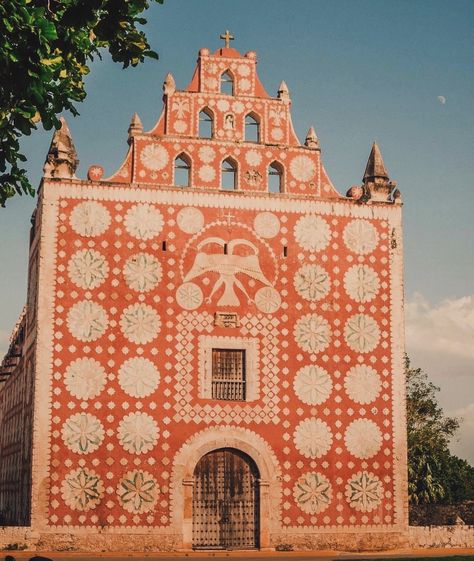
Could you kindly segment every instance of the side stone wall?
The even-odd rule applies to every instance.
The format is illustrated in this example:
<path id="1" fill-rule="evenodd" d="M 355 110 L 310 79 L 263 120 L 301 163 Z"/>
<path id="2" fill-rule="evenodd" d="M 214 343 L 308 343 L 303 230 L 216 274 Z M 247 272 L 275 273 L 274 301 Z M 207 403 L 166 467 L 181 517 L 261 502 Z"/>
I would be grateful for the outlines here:
<path id="1" fill-rule="evenodd" d="M 389 533 L 370 532 L 355 535 L 351 533 L 305 534 L 295 535 L 283 534 L 272 534 L 271 539 L 271 548 L 280 551 L 299 551 L 322 550 L 362 552 L 367 551 L 387 551 L 398 549 L 463 548 L 474 548 L 474 526 L 448 526 L 410 527 L 406 533 L 397 532 Z M 70 533 L 38 533 L 27 527 L 0 527 L 0 551 L 5 550 L 27 549 L 31 551 L 98 551 L 102 550 L 113 551 L 174 551 L 181 550 L 181 536 L 172 534 L 165 535 L 133 533 L 122 533 L 105 531 L 92 534 L 86 530 L 76 530 Z"/>
<path id="2" fill-rule="evenodd" d="M 409 547 L 418 548 L 474 548 L 474 526 L 462 525 L 455 525 L 451 526 L 410 526 L 408 534 L 409 539 L 408 542 Z"/>

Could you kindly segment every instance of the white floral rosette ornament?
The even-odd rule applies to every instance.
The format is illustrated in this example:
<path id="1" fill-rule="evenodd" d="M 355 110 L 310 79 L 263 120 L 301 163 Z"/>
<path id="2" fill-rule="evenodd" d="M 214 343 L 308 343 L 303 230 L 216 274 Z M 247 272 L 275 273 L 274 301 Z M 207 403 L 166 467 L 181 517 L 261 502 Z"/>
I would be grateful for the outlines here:
<path id="1" fill-rule="evenodd" d="M 205 220 L 203 213 L 199 209 L 192 207 L 187 207 L 182 209 L 178 212 L 177 219 L 177 223 L 180 229 L 184 232 L 188 234 L 194 234 L 198 232 L 203 228 Z"/>
<path id="2" fill-rule="evenodd" d="M 328 273 L 322 266 L 313 264 L 308 264 L 303 266 L 296 272 L 294 280 L 295 289 L 301 297 L 309 301 L 315 301 L 323 299 L 329 292 L 330 288 L 330 278 Z"/>
<path id="3" fill-rule="evenodd" d="M 138 253 L 128 258 L 124 266 L 123 272 L 125 281 L 130 288 L 138 292 L 147 292 L 156 287 L 162 278 L 162 268 L 160 262 L 153 255 L 146 253 Z"/>
<path id="4" fill-rule="evenodd" d="M 294 438 L 295 446 L 302 455 L 308 458 L 319 458 L 325 455 L 331 447 L 333 438 L 332 433 L 327 423 L 319 419 L 306 419 L 299 423 L 295 431 Z"/>
<path id="5" fill-rule="evenodd" d="M 378 243 L 378 236 L 376 228 L 371 223 L 366 220 L 360 219 L 356 219 L 347 224 L 343 233 L 343 238 L 346 245 L 352 252 L 362 255 L 369 254 L 375 249 Z"/>
<path id="6" fill-rule="evenodd" d="M 176 301 L 183 309 L 188 310 L 193 310 L 199 307 L 202 303 L 204 298 L 203 293 L 201 289 L 197 284 L 190 282 L 186 282 L 179 286 L 176 292 Z"/>
<path id="7" fill-rule="evenodd" d="M 275 214 L 268 212 L 257 213 L 253 223 L 254 229 L 258 236 L 266 239 L 270 239 L 274 237 L 279 233 L 280 229 L 280 223 L 279 219 Z"/>
<path id="8" fill-rule="evenodd" d="M 332 487 L 327 477 L 320 473 L 308 472 L 298 478 L 297 482 L 294 487 L 293 494 L 296 503 L 301 510 L 309 514 L 317 514 L 327 509 L 332 499 Z"/>
<path id="9" fill-rule="evenodd" d="M 316 166 L 314 161 L 307 156 L 301 155 L 293 158 L 290 164 L 290 169 L 291 173 L 296 180 L 305 182 L 310 181 L 314 178 L 316 171 Z"/>
<path id="10" fill-rule="evenodd" d="M 96 397 L 101 393 L 106 383 L 106 374 L 105 370 L 97 360 L 90 358 L 80 358 L 72 362 L 66 369 L 64 379 L 65 385 L 70 394 L 79 399 L 86 400 Z"/>
<path id="11" fill-rule="evenodd" d="M 128 452 L 136 454 L 140 454 L 148 452 L 156 445 L 158 438 L 158 426 L 152 417 L 145 413 L 138 412 L 136 413 L 131 413 L 123 418 L 118 427 L 118 439 L 123 448 Z"/>
<path id="12" fill-rule="evenodd" d="M 371 301 L 377 295 L 379 288 L 379 279 L 375 270 L 367 265 L 359 265 L 361 264 L 352 266 L 345 274 L 344 279 L 344 284 L 346 291 L 351 298 L 357 302 L 363 303 Z"/>
<path id="13" fill-rule="evenodd" d="M 108 317 L 106 312 L 102 306 L 95 302 L 84 300 L 73 305 L 68 314 L 67 319 L 67 323 L 70 333 L 77 339 L 83 342 L 90 342 L 98 339 L 106 332 L 108 321 Z"/>
<path id="14" fill-rule="evenodd" d="M 130 208 L 125 215 L 124 224 L 128 233 L 135 238 L 141 240 L 148 240 L 154 238 L 159 235 L 163 228 L 164 222 L 161 212 L 154 207 L 148 204 L 137 204 Z"/>
<path id="15" fill-rule="evenodd" d="M 313 353 L 317 353 L 326 349 L 330 342 L 330 329 L 328 321 L 324 318 L 316 314 L 308 314 L 298 319 L 295 326 L 294 333 L 295 339 L 300 348 L 305 351 Z"/>
<path id="16" fill-rule="evenodd" d="M 148 343 L 157 337 L 161 326 L 161 321 L 156 311 L 149 305 L 142 303 L 129 305 L 123 312 L 120 319 L 120 326 L 123 334 L 129 341 L 138 345 Z"/>
<path id="17" fill-rule="evenodd" d="M 121 387 L 130 397 L 141 398 L 146 397 L 152 394 L 158 386 L 160 379 L 159 373 L 155 366 L 149 359 L 142 357 L 137 357 L 129 359 L 123 363 L 119 370 L 118 380 Z"/>
<path id="18" fill-rule="evenodd" d="M 297 372 L 294 383 L 294 389 L 296 394 L 301 401 L 309 405 L 318 405 L 326 401 L 331 393 L 332 389 L 332 381 L 327 371 L 319 366 L 311 365 L 302 368 Z"/>
<path id="19" fill-rule="evenodd" d="M 281 298 L 279 292 L 272 287 L 266 286 L 261 288 L 256 292 L 255 297 L 255 303 L 258 309 L 265 313 L 269 313 L 268 314 L 276 312 L 280 308 L 281 302 Z"/>
<path id="20" fill-rule="evenodd" d="M 344 330 L 344 336 L 349 347 L 356 352 L 365 353 L 372 351 L 377 347 L 380 337 L 380 330 L 376 322 L 371 316 L 364 314 L 357 314 L 350 317 L 347 321 Z"/>
<path id="21" fill-rule="evenodd" d="M 367 459 L 373 457 L 380 449 L 382 445 L 382 434 L 376 423 L 369 419 L 357 419 L 350 423 L 345 432 L 344 439 L 347 450 L 354 456 L 360 459 Z"/>
<path id="22" fill-rule="evenodd" d="M 167 164 L 169 160 L 169 156 L 167 150 L 162 146 L 158 144 L 149 144 L 143 148 L 140 154 L 140 160 L 144 167 L 152 171 L 158 171 L 163 169 Z"/>
<path id="23" fill-rule="evenodd" d="M 69 261 L 68 266 L 68 274 L 73 283 L 80 288 L 87 289 L 94 289 L 101 285 L 107 278 L 109 268 L 105 257 L 97 251 L 90 249 L 85 249 L 76 252 Z"/>
<path id="24" fill-rule="evenodd" d="M 320 251 L 326 248 L 329 243 L 331 235 L 330 229 L 328 223 L 322 217 L 313 215 L 308 215 L 300 218 L 295 225 L 294 231 L 295 239 L 302 248 L 309 251 Z"/>
<path id="25" fill-rule="evenodd" d="M 68 418 L 65 422 L 62 428 L 62 438 L 66 446 L 73 452 L 79 454 L 88 454 L 98 449 L 104 438 L 104 429 L 102 424 L 97 417 L 88 413 L 77 413 Z"/>
<path id="26" fill-rule="evenodd" d="M 344 385 L 347 395 L 355 402 L 364 405 L 372 402 L 379 396 L 381 389 L 381 382 L 380 377 L 376 371 L 371 367 L 367 365 L 356 365 L 350 369 L 345 378 Z"/>
<path id="27" fill-rule="evenodd" d="M 345 492 L 346 499 L 351 507 L 360 512 L 370 512 L 379 507 L 382 501 L 383 495 L 383 487 L 379 478 L 371 472 L 363 471 L 355 474 L 348 480 Z"/>
<path id="28" fill-rule="evenodd" d="M 117 489 L 117 496 L 122 507 L 129 512 L 133 514 L 140 514 L 152 511 L 157 503 L 159 493 L 159 489 L 156 479 L 149 473 L 142 470 L 134 470 L 126 473 L 119 482 Z"/>
<path id="29" fill-rule="evenodd" d="M 70 219 L 71 226 L 76 233 L 85 237 L 95 237 L 104 233 L 110 225 L 111 219 L 109 212 L 101 203 L 94 201 L 86 201 L 76 205 L 71 214 Z"/>
<path id="30" fill-rule="evenodd" d="M 79 468 L 69 472 L 65 477 L 61 486 L 61 495 L 67 506 L 74 510 L 86 512 L 96 507 L 100 502 L 104 495 L 105 488 L 103 483 L 95 471 L 85 468 Z"/>

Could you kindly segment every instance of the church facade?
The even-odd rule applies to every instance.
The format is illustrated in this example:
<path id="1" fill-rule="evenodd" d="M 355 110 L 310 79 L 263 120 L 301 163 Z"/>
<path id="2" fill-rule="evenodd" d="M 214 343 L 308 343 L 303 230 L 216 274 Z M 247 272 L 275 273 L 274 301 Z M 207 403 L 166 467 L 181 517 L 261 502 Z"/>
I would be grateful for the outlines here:
<path id="1" fill-rule="evenodd" d="M 213 52 L 200 50 L 195 73 L 187 89 L 179 91 L 170 73 L 164 81 L 163 111 L 154 129 L 146 133 L 136 114 L 129 128 L 129 150 L 118 172 L 105 179 L 101 165 L 90 166 L 87 179 L 75 178 L 78 161 L 67 123 L 55 133 L 45 166 L 31 233 L 28 303 L 0 372 L 0 512 L 4 524 L 28 525 L 45 547 L 66 543 L 77 548 L 235 549 L 264 548 L 370 548 L 398 544 L 407 528 L 406 441 L 403 359 L 404 350 L 401 198 L 395 184 L 389 180 L 378 146 L 373 145 L 362 184 L 340 195 L 324 170 L 318 138 L 312 127 L 302 145 L 292 128 L 289 91 L 283 81 L 275 98 L 267 94 L 256 73 L 256 53 L 241 54 L 231 46 Z"/>

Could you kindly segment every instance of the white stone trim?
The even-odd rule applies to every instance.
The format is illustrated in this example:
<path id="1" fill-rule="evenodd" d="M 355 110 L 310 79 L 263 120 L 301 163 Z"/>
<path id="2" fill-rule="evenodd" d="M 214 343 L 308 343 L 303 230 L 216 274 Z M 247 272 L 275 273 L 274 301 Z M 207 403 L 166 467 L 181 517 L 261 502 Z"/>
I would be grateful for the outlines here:
<path id="1" fill-rule="evenodd" d="M 50 200 L 49 193 L 43 189 L 43 197 L 38 205 L 43 207 L 39 251 L 38 291 L 37 300 L 37 316 L 36 321 L 37 329 L 35 365 L 35 378 L 32 449 L 32 479 L 31 526 L 36 530 L 41 530 L 48 527 L 48 518 L 50 475 L 49 473 L 50 455 L 51 389 L 53 370 L 53 348 L 55 297 L 55 268 L 57 245 L 57 235 L 56 230 L 59 206 L 57 198 Z"/>
<path id="2" fill-rule="evenodd" d="M 198 389 L 199 397 L 203 399 L 212 399 L 212 348 L 219 348 L 245 350 L 246 396 L 245 402 L 259 400 L 259 341 L 255 338 L 248 338 L 224 336 L 207 336 L 201 335 L 199 338 L 199 384 Z"/>
<path id="3" fill-rule="evenodd" d="M 390 248 L 391 323 L 392 377 L 392 402 L 393 444 L 394 514 L 394 526 L 405 530 L 408 526 L 408 497 L 407 464 L 406 404 L 406 389 L 404 359 L 405 353 L 404 309 L 403 252 L 402 225 L 401 206 L 396 206 L 389 222 L 389 238 L 387 242 Z M 391 244 L 395 242 L 396 248 Z"/>
<path id="4" fill-rule="evenodd" d="M 82 181 L 73 181 L 66 183 L 46 181 L 43 187 L 48 193 L 48 198 L 53 200 L 62 197 L 77 199 L 121 201 L 138 203 L 142 202 L 173 205 L 199 205 L 204 207 L 240 210 L 273 211 L 277 212 L 307 214 L 314 213 L 333 216 L 347 216 L 359 218 L 390 219 L 394 216 L 400 216 L 400 205 L 388 204 L 357 205 L 351 200 L 319 200 L 307 195 L 283 194 L 279 196 L 272 196 L 251 191 L 246 192 L 238 191 L 228 191 L 190 188 L 184 191 L 181 187 L 142 186 L 138 183 L 127 186 L 118 184 L 100 185 Z"/>
<path id="5" fill-rule="evenodd" d="M 268 443 L 259 435 L 251 430 L 232 426 L 219 426 L 205 429 L 191 436 L 178 451 L 174 459 L 170 485 L 171 489 L 171 518 L 173 527 L 183 531 L 183 546 L 186 550 L 192 547 L 192 498 L 194 469 L 200 459 L 209 452 L 222 448 L 234 448 L 247 454 L 256 463 L 260 476 L 260 548 L 270 547 L 271 534 L 281 531 L 280 525 L 281 473 L 277 458 Z"/>

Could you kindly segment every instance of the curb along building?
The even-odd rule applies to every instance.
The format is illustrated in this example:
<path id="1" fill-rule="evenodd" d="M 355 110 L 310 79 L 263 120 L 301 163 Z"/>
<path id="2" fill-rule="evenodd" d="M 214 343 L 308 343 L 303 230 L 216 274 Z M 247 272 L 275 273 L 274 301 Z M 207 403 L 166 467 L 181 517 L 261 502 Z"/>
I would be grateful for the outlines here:
<path id="1" fill-rule="evenodd" d="M 378 147 L 373 145 L 362 183 L 342 195 L 336 191 L 322 164 L 319 142 L 313 127 L 301 145 L 291 125 L 289 90 L 283 81 L 275 98 L 268 95 L 257 77 L 255 52 L 242 55 L 229 45 L 228 31 L 225 46 L 214 53 L 202 48 L 190 86 L 181 92 L 169 73 L 164 83 L 164 109 L 153 130 L 145 132 L 136 114 L 129 128 L 129 151 L 119 171 L 105 180 L 100 165 L 90 166 L 87 180 L 76 178 L 77 157 L 66 122 L 55 134 L 48 154 L 32 228 L 27 306 L 2 365 L 0 396 L 0 511 L 4 524 L 26 526 L 43 547 L 131 549 L 298 548 L 377 548 L 398 545 L 407 527 L 406 450 L 403 362 L 404 358 L 401 196 L 388 176 Z"/>

